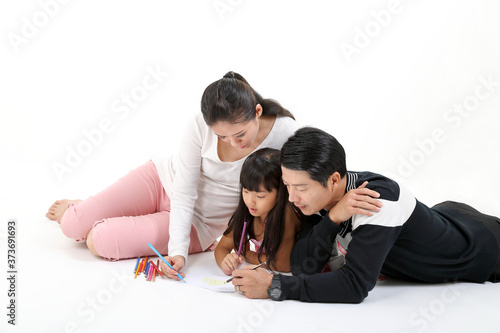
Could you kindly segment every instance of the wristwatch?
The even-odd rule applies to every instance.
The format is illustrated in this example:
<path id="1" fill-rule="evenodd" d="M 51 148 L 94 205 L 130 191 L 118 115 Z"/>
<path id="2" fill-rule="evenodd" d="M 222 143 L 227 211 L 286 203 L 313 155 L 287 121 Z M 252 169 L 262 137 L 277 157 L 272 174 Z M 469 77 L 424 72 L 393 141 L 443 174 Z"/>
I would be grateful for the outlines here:
<path id="1" fill-rule="evenodd" d="M 267 292 L 270 299 L 276 301 L 282 301 L 283 299 L 283 294 L 281 288 L 281 282 L 278 274 L 277 274 L 273 276 L 271 286 L 269 287 Z"/>

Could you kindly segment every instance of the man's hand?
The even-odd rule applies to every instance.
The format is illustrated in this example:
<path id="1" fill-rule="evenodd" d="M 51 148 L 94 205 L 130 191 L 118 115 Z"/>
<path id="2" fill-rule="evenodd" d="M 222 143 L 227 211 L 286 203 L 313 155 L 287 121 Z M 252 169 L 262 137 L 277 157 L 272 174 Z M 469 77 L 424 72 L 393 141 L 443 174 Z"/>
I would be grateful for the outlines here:
<path id="1" fill-rule="evenodd" d="M 184 279 L 185 275 L 186 274 L 180 271 L 183 267 L 185 263 L 185 260 L 183 256 L 178 255 L 173 257 L 167 256 L 163 257 L 173 266 L 174 270 L 170 269 L 167 264 L 166 264 L 162 261 L 160 264 L 162 272 L 169 278 L 179 281 L 180 281 L 179 277 L 177 275 L 177 271 Z"/>
<path id="2" fill-rule="evenodd" d="M 264 269 L 259 268 L 255 270 L 251 270 L 252 266 L 246 266 L 241 269 L 233 271 L 233 278 L 232 282 L 236 289 L 234 290 L 241 291 L 243 295 L 249 298 L 254 299 L 259 299 L 268 298 L 267 291 L 271 285 L 273 275 L 269 273 Z"/>
<path id="3" fill-rule="evenodd" d="M 338 225 L 342 222 L 347 220 L 355 214 L 370 216 L 379 211 L 383 204 L 379 200 L 373 199 L 381 196 L 378 192 L 365 188 L 368 183 L 366 180 L 363 184 L 356 189 L 351 190 L 345 194 L 343 198 L 329 211 L 329 216 L 332 221 Z"/>

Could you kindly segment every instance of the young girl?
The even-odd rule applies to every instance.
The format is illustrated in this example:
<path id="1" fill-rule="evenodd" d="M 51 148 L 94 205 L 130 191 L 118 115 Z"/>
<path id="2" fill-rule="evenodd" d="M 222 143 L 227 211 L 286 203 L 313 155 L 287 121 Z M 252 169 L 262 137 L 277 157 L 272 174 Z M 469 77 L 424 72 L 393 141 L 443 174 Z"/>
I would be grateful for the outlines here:
<path id="1" fill-rule="evenodd" d="M 176 271 L 172 270 L 162 263 L 162 267 L 169 277 L 177 279 L 177 271 L 181 271 L 189 253 L 206 251 L 223 232 L 231 215 L 237 206 L 239 195 L 239 176 L 244 159 L 255 150 L 265 147 L 280 148 L 297 127 L 292 114 L 274 100 L 262 98 L 241 75 L 229 71 L 224 77 L 210 84 L 203 93 L 200 111 L 189 124 L 181 143 L 179 154 L 165 160 L 157 158 L 134 170 L 101 192 L 82 201 L 59 200 L 51 206 L 46 216 L 50 219 L 59 221 L 64 235 L 79 241 L 86 241 L 89 248 L 96 255 L 110 260 L 155 255 L 147 243 L 152 244 L 170 263 Z M 175 113 L 171 113 L 174 122 Z"/>
<path id="2" fill-rule="evenodd" d="M 268 268 L 283 272 L 290 272 L 290 255 L 302 217 L 301 213 L 293 208 L 288 199 L 288 193 L 281 179 L 280 150 L 265 148 L 252 153 L 245 161 L 242 167 L 240 178 L 241 194 L 238 207 L 230 219 L 228 227 L 219 242 L 214 252 L 217 263 L 224 273 L 229 275 L 242 264 L 243 260 L 253 264 L 258 264 L 265 261 Z M 237 253 L 240 247 L 240 242 L 245 222 L 247 222 L 240 257 Z M 250 251 L 250 242 L 254 243 L 256 251 Z"/>

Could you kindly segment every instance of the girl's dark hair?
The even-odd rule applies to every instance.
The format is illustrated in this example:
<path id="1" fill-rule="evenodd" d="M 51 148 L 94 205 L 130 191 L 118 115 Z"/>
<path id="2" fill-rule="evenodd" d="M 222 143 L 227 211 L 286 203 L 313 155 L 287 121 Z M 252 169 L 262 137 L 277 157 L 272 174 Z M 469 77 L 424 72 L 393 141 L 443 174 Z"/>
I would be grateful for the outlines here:
<path id="1" fill-rule="evenodd" d="M 328 179 L 334 172 L 338 172 L 342 178 L 347 174 L 345 152 L 341 144 L 331 135 L 319 129 L 311 127 L 304 127 L 299 129 L 286 141 L 281 150 L 281 164 L 288 169 L 301 171 L 305 171 L 309 174 L 310 178 L 322 184 L 326 188 Z"/>
<path id="2" fill-rule="evenodd" d="M 263 115 L 276 115 L 280 117 L 285 116 L 295 119 L 293 115 L 276 101 L 271 99 L 265 99 L 252 88 L 248 83 L 240 74 L 231 71 L 225 74 L 223 78 L 216 81 L 209 85 L 204 91 L 201 102 L 201 109 L 205 122 L 209 126 L 221 121 L 232 123 L 246 122 L 256 117 L 256 105 L 261 104 L 263 110 Z"/>
<path id="3" fill-rule="evenodd" d="M 246 189 L 250 191 L 261 191 L 262 187 L 267 191 L 271 191 L 277 188 L 277 201 L 276 205 L 268 214 L 265 223 L 265 229 L 262 243 L 257 253 L 259 259 L 263 252 L 268 256 L 267 266 L 275 269 L 276 254 L 281 244 L 283 238 L 285 227 L 285 212 L 286 208 L 289 204 L 288 199 L 288 192 L 281 179 L 280 151 L 272 148 L 263 148 L 249 155 L 243 164 L 240 176 L 241 189 Z M 239 205 L 229 221 L 228 227 L 224 234 L 227 235 L 233 230 L 233 240 L 235 248 L 239 248 L 244 223 L 246 220 L 247 224 L 245 233 L 250 237 L 243 237 L 242 255 L 245 256 L 249 238 L 255 238 L 253 230 L 253 218 L 243 200 L 243 196 L 240 195 Z"/>

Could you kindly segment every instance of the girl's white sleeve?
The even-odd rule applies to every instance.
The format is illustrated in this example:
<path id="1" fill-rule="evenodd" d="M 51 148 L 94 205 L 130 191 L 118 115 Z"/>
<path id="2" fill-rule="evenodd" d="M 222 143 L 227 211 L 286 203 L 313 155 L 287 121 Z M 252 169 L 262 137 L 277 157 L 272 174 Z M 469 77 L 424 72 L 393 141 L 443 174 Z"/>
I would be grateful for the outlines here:
<path id="1" fill-rule="evenodd" d="M 168 245 L 169 252 L 169 256 L 182 255 L 186 260 L 190 243 L 190 234 L 195 203 L 198 196 L 197 190 L 201 169 L 201 151 L 206 130 L 201 127 L 198 117 L 193 117 L 193 119 L 188 125 L 184 133 L 178 154 L 170 201 L 171 207 L 169 233 L 170 237 Z"/>

